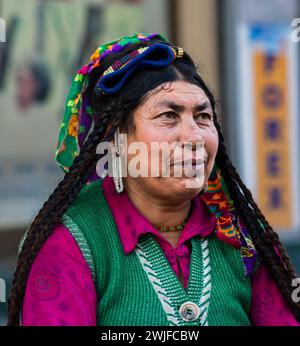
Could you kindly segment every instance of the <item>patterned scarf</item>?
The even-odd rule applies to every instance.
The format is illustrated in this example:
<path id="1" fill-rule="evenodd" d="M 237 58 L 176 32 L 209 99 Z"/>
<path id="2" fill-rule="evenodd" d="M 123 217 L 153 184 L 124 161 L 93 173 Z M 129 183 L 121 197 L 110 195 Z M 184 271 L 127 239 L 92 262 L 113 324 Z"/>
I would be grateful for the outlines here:
<path id="1" fill-rule="evenodd" d="M 214 232 L 219 239 L 240 250 L 245 272 L 245 276 L 251 276 L 257 265 L 257 253 L 249 233 L 237 213 L 224 180 L 221 175 L 220 171 L 215 164 L 208 181 L 208 191 L 201 195 L 202 198 L 208 207 L 211 213 L 215 215 L 217 220 L 217 225 Z"/>
<path id="2" fill-rule="evenodd" d="M 60 129 L 55 157 L 57 162 L 64 172 L 68 172 L 76 156 L 78 156 L 81 148 L 91 128 L 94 121 L 91 107 L 89 103 L 89 98 L 86 92 L 88 81 L 88 76 L 93 70 L 99 66 L 105 57 L 109 54 L 121 52 L 127 47 L 137 43 L 153 40 L 168 41 L 161 35 L 156 33 L 150 34 L 136 33 L 130 37 L 124 36 L 117 40 L 109 42 L 103 45 L 99 46 L 90 58 L 90 62 L 86 65 L 79 69 L 73 81 L 68 95 L 64 114 Z M 119 66 L 114 66 L 115 70 Z"/>

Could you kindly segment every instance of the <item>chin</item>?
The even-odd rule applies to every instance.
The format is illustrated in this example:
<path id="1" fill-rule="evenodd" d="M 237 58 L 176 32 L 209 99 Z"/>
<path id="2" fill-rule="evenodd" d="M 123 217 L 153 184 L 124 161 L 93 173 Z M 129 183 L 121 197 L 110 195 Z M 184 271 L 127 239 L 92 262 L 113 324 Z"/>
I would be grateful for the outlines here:
<path id="1" fill-rule="evenodd" d="M 204 178 L 200 178 L 196 180 L 194 179 L 196 178 L 187 178 L 183 177 L 177 178 L 179 177 L 172 177 L 174 178 L 169 178 L 167 184 L 171 184 L 168 186 L 172 186 L 172 190 L 174 195 L 179 195 L 181 198 L 185 196 L 185 197 L 189 197 L 191 198 L 195 196 L 201 192 L 205 185 L 205 180 Z"/>

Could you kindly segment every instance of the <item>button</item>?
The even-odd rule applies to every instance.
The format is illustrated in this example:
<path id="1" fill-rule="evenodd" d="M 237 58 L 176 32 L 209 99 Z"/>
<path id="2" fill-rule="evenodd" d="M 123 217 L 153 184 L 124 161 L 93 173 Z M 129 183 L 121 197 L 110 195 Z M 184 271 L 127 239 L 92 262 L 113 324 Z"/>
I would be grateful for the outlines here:
<path id="1" fill-rule="evenodd" d="M 193 302 L 192 302 L 189 301 L 182 304 L 179 310 L 180 315 L 183 320 L 188 322 L 195 321 L 197 320 L 200 314 L 200 310 L 198 306 L 198 305 Z"/>

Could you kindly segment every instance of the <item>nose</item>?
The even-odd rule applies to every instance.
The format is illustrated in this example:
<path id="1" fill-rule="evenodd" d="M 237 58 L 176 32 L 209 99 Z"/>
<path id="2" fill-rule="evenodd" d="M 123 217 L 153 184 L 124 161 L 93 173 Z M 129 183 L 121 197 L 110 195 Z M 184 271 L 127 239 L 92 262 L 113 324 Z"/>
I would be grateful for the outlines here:
<path id="1" fill-rule="evenodd" d="M 204 145 L 204 140 L 201 129 L 199 127 L 192 117 L 188 117 L 188 119 L 185 119 L 182 123 L 178 140 L 181 144 L 183 147 L 183 145 L 191 147 L 192 150 L 196 150 L 196 144 L 198 143 L 202 143 L 200 144 Z"/>

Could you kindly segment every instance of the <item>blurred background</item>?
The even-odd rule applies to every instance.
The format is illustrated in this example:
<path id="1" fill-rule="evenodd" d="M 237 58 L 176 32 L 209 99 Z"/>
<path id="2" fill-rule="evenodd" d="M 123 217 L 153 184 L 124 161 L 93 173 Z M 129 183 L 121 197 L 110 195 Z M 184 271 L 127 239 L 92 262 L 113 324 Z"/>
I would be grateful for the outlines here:
<path id="1" fill-rule="evenodd" d="M 100 43 L 137 32 L 159 32 L 191 54 L 218 101 L 219 113 L 229 152 L 245 183 L 253 193 L 258 204 L 283 241 L 300 276 L 300 217 L 299 154 L 300 106 L 299 63 L 300 31 L 291 24 L 293 20 L 300 17 L 300 2 L 295 0 L 88 0 L 0 0 L 0 276 L 2 292 L 0 296 L 0 325 L 6 323 L 7 299 L 19 242 L 25 230 L 63 176 L 54 159 L 59 127 L 69 86 L 78 68 L 84 64 Z"/>

